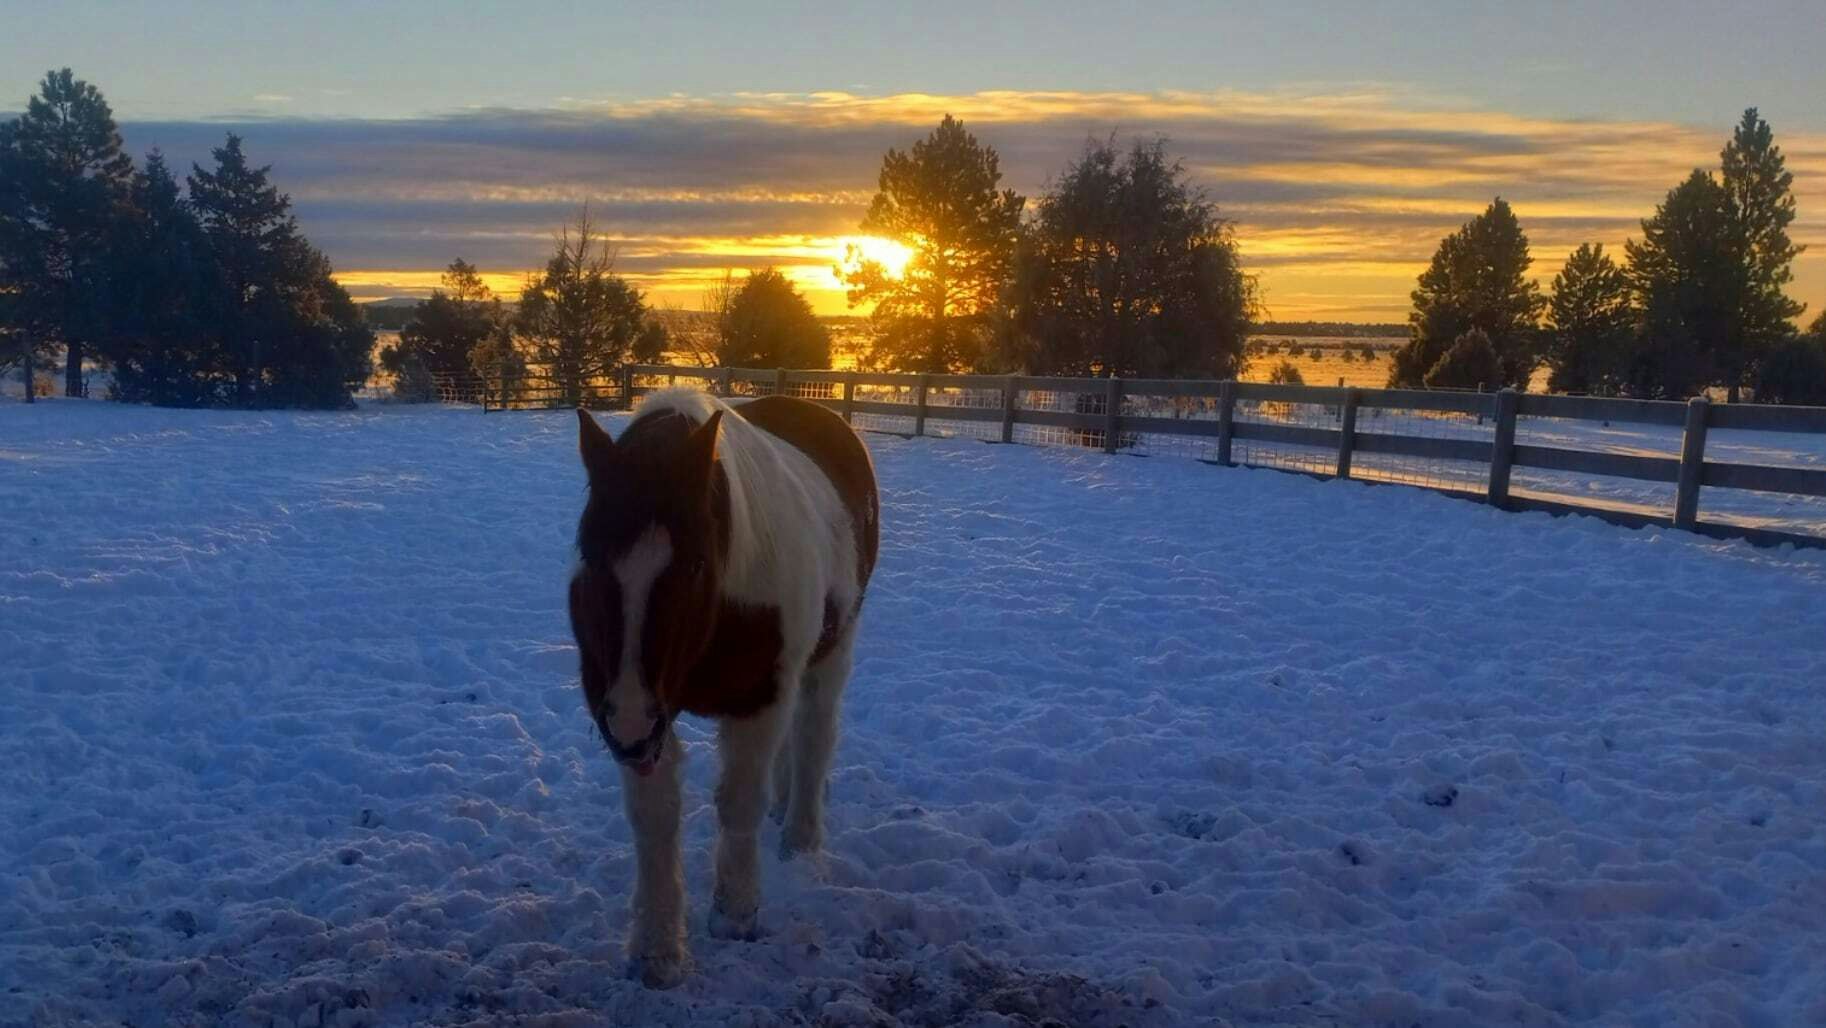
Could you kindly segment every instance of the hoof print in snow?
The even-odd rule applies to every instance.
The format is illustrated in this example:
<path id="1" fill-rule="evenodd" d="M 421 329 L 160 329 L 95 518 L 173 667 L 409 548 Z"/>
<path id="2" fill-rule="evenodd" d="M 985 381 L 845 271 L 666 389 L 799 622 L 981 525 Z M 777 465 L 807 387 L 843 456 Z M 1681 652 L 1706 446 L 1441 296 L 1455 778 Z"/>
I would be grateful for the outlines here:
<path id="1" fill-rule="evenodd" d="M 1768 813 L 1758 813 L 1750 816 L 1747 820 L 1749 825 L 1760 828 L 1765 827 L 1769 819 Z"/>
<path id="2" fill-rule="evenodd" d="M 1340 844 L 1337 852 L 1352 866 L 1360 866 L 1368 862 L 1368 851 L 1363 844 L 1353 841 L 1347 841 Z M 1451 802 L 1448 798 L 1447 803 Z"/>
<path id="3" fill-rule="evenodd" d="M 1453 785 L 1434 786 L 1424 792 L 1421 798 L 1428 805 L 1438 807 L 1449 807 L 1453 805 L 1459 794 L 1458 789 Z"/>
<path id="4" fill-rule="evenodd" d="M 1217 817 L 1211 814 L 1197 814 L 1189 812 L 1180 812 L 1168 818 L 1167 823 L 1176 833 L 1186 838 L 1196 840 L 1204 840 L 1216 825 Z"/>
<path id="5" fill-rule="evenodd" d="M 360 862 L 363 858 L 362 852 L 353 848 L 345 848 L 338 852 L 337 859 L 342 866 L 351 866 Z"/>
<path id="6" fill-rule="evenodd" d="M 1150 884 L 1149 890 L 1152 895 L 1159 895 L 1167 891 L 1168 887 L 1164 882 L 1156 880 Z"/>
<path id="7" fill-rule="evenodd" d="M 197 920 L 193 913 L 184 909 L 174 909 L 162 919 L 161 926 L 173 932 L 182 935 L 187 939 L 192 938 L 198 933 L 199 927 Z"/>
<path id="8" fill-rule="evenodd" d="M 373 829 L 378 827 L 383 823 L 380 815 L 371 808 L 363 808 L 358 815 L 356 821 L 357 827 Z"/>
<path id="9" fill-rule="evenodd" d="M 870 929 L 867 935 L 857 946 L 858 954 L 865 959 L 884 960 L 893 958 L 896 954 L 896 950 L 886 936 L 876 929 Z"/>

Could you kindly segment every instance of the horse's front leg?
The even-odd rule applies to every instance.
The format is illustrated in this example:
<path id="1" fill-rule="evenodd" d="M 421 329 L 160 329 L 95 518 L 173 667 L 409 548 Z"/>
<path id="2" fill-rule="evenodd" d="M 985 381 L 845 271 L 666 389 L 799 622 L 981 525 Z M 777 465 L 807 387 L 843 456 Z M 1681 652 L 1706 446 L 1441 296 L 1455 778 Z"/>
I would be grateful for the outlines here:
<path id="1" fill-rule="evenodd" d="M 622 769 L 624 805 L 634 832 L 637 861 L 637 880 L 633 906 L 634 923 L 628 939 L 628 951 L 643 982 L 650 987 L 668 988 L 679 983 L 690 967 L 685 940 L 686 903 L 681 856 L 681 782 L 683 753 L 680 743 L 668 728 L 658 765 L 645 776 L 624 765 Z"/>
<path id="2" fill-rule="evenodd" d="M 716 851 L 716 883 L 709 928 L 714 937 L 752 941 L 757 937 L 757 917 L 760 894 L 758 850 L 758 834 L 766 810 L 773 763 L 792 696 L 784 689 L 774 704 L 748 718 L 722 720 L 718 731 L 722 764 L 721 777 L 715 792 L 720 829 Z"/>

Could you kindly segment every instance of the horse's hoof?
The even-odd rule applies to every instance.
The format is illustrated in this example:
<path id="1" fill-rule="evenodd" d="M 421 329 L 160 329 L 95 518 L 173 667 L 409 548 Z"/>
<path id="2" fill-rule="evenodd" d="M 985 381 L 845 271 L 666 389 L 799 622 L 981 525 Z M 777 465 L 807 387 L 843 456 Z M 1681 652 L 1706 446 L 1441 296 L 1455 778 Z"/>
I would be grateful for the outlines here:
<path id="1" fill-rule="evenodd" d="M 760 936 L 757 914 L 751 912 L 746 917 L 734 916 L 714 907 L 709 914 L 708 925 L 709 934 L 714 938 L 731 941 L 755 942 Z"/>
<path id="2" fill-rule="evenodd" d="M 822 841 L 807 835 L 797 835 L 789 831 L 782 836 L 779 848 L 779 858 L 783 863 L 799 857 L 815 860 L 822 850 Z"/>
<path id="3" fill-rule="evenodd" d="M 630 963 L 630 977 L 637 977 L 648 988 L 662 990 L 674 988 L 683 981 L 689 970 L 689 958 L 682 955 L 651 955 L 632 957 Z"/>

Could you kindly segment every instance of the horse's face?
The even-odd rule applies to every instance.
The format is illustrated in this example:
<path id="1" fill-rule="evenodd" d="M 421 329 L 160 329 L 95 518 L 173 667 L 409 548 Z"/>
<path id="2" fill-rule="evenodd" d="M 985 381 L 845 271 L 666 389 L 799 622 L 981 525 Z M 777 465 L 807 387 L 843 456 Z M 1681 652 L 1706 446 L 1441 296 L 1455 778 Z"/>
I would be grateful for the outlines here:
<path id="1" fill-rule="evenodd" d="M 589 498 L 578 528 L 579 565 L 570 585 L 569 609 L 581 661 L 581 681 L 592 718 L 615 759 L 643 775 L 651 773 L 660 758 L 686 675 L 701 658 L 712 634 L 726 543 L 715 470 L 715 446 L 721 412 L 695 430 L 678 417 L 673 424 L 644 426 L 637 441 L 616 443 L 580 409 L 580 451 L 589 476 Z"/>

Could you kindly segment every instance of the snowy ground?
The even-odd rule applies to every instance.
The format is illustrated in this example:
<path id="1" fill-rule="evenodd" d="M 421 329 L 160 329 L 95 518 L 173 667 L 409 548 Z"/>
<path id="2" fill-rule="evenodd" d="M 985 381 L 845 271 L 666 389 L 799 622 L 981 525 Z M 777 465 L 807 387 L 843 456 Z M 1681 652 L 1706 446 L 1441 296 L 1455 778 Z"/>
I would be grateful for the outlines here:
<path id="1" fill-rule="evenodd" d="M 62 400 L 0 414 L 0 1024 L 800 1024 L 1791 1025 L 1826 1022 L 1826 556 L 1488 509 L 1422 491 L 1089 452 L 870 436 L 884 488 L 884 543 L 834 775 L 829 866 L 769 863 L 761 943 L 720 943 L 705 935 L 712 757 L 693 723 L 686 833 L 697 975 L 673 993 L 652 993 L 625 979 L 621 950 L 633 861 L 614 776 L 582 713 L 562 600 L 569 536 L 581 498 L 571 416 L 404 408 L 335 415 L 168 412 Z"/>

